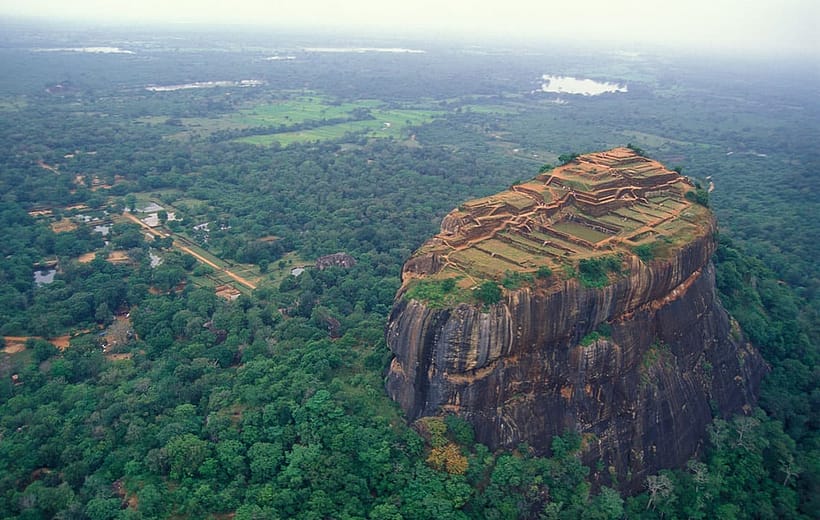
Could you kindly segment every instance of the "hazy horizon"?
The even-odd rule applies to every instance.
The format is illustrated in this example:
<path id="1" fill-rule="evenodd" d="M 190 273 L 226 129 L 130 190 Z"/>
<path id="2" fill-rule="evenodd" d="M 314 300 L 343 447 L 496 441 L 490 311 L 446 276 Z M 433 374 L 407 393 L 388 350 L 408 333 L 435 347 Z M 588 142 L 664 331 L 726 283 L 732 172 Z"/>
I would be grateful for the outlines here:
<path id="1" fill-rule="evenodd" d="M 579 0 L 555 5 L 518 0 L 499 2 L 455 0 L 444 2 L 421 0 L 411 3 L 388 3 L 371 0 L 354 0 L 342 3 L 329 0 L 305 0 L 274 5 L 258 0 L 237 0 L 231 3 L 185 0 L 170 2 L 151 0 L 139 2 L 80 0 L 68 3 L 51 0 L 33 0 L 23 3 L 0 0 L 0 17 L 73 22 L 105 25 L 138 24 L 172 24 L 270 27 L 412 37 L 520 42 L 556 42 L 617 45 L 622 47 L 656 45 L 683 50 L 716 50 L 730 52 L 750 52 L 774 55 L 815 55 L 820 51 L 813 25 L 820 17 L 820 4 L 809 0 L 788 0 L 778 3 L 739 0 L 674 2 Z"/>

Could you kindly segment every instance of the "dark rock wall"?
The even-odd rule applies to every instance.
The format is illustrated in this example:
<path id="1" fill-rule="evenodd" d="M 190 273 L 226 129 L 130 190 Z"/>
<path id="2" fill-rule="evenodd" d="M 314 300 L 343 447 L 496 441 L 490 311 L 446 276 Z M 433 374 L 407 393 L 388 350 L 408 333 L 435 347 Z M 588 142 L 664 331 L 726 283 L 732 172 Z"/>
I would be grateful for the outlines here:
<path id="1" fill-rule="evenodd" d="M 756 351 L 742 339 L 716 297 L 713 267 L 709 260 L 715 246 L 711 234 L 679 250 L 671 259 L 645 264 L 632 257 L 628 274 L 604 289 L 586 289 L 573 279 L 546 290 L 522 289 L 508 293 L 504 301 L 484 309 L 466 304 L 444 309 L 430 309 L 419 301 L 398 299 L 390 318 L 386 339 L 395 356 L 387 378 L 388 394 L 402 406 L 409 419 L 454 412 L 472 422 L 479 442 L 495 447 L 513 447 L 524 441 L 541 453 L 547 453 L 553 436 L 573 429 L 584 436 L 584 460 L 594 468 L 601 460 L 604 470 L 592 476 L 602 483 L 611 483 L 614 475 L 621 490 L 639 491 L 646 476 L 664 468 L 682 466 L 698 449 L 713 414 L 726 416 L 750 409 L 766 366 Z M 582 347 L 580 340 L 605 321 L 611 325 L 611 335 Z M 416 258 L 410 265 L 427 262 Z"/>

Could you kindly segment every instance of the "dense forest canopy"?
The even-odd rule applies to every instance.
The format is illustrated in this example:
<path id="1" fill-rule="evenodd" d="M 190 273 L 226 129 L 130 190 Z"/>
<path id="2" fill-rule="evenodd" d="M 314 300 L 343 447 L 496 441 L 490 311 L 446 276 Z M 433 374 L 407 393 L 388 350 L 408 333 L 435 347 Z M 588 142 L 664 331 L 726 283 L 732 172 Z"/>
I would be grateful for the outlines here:
<path id="1" fill-rule="evenodd" d="M 366 43 L 301 35 L 176 32 L 72 32 L 8 25 L 0 33 L 0 219 L 4 237 L 0 248 L 0 461 L 0 516 L 11 518 L 533 518 L 816 518 L 820 507 L 820 399 L 817 344 L 820 339 L 820 226 L 808 216 L 820 214 L 817 83 L 800 63 L 760 63 L 583 49 L 498 49 L 412 42 Z M 390 358 L 382 334 L 405 258 L 438 228 L 441 217 L 465 200 L 500 191 L 564 156 L 628 144 L 692 177 L 704 191 L 721 224 L 716 272 L 721 299 L 772 367 L 752 416 L 715 420 L 698 460 L 648 479 L 645 493 L 630 498 L 589 484 L 577 456 L 581 440 L 570 432 L 553 443 L 551 458 L 534 457 L 527 446 L 495 454 L 476 442 L 468 424 L 455 417 L 427 420 L 410 429 L 383 390 L 382 374 Z M 627 84 L 627 91 L 589 96 L 543 92 L 544 73 Z M 342 251 L 356 263 L 317 269 L 316 259 Z M 411 49 L 425 52 L 322 52 L 328 47 Z M 54 278 L 35 282 L 35 272 Z"/>

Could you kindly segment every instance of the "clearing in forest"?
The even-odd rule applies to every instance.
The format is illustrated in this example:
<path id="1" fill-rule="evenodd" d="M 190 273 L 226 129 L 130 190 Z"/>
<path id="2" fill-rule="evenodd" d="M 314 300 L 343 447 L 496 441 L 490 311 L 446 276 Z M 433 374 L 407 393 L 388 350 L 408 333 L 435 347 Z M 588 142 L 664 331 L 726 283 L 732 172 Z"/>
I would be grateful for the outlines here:
<path id="1" fill-rule="evenodd" d="M 207 136 L 222 131 L 239 131 L 257 129 L 253 134 L 235 138 L 235 141 L 264 146 L 278 143 L 283 146 L 298 142 L 308 142 L 342 138 L 348 133 L 363 134 L 369 137 L 406 137 L 408 127 L 428 123 L 445 112 L 424 107 L 395 108 L 377 100 L 359 100 L 352 102 L 340 102 L 318 94 L 307 94 L 242 108 L 237 111 L 216 117 L 178 118 L 153 116 L 136 119 L 137 123 L 152 125 L 165 125 L 168 130 L 167 138 L 187 139 L 197 135 Z"/>
<path id="2" fill-rule="evenodd" d="M 61 233 L 73 231 L 77 229 L 77 224 L 70 220 L 71 219 L 63 218 L 57 221 L 51 223 L 51 228 L 54 233 Z"/>

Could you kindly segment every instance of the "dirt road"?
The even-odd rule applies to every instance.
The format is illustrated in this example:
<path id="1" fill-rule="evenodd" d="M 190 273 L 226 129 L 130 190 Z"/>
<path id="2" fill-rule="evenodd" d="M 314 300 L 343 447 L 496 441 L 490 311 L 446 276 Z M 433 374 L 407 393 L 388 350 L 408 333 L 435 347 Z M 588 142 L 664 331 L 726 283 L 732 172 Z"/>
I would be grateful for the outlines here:
<path id="1" fill-rule="evenodd" d="M 172 243 L 173 247 L 194 257 L 199 261 L 211 267 L 216 270 L 224 273 L 232 279 L 245 286 L 251 289 L 256 289 L 256 284 L 245 278 L 240 276 L 226 268 L 221 267 L 212 261 L 197 253 L 188 246 L 184 245 L 180 239 L 174 238 Z M 138 224 L 149 232 L 155 236 L 162 238 L 169 236 L 161 231 L 150 227 L 131 213 L 123 213 L 124 217 Z"/>

